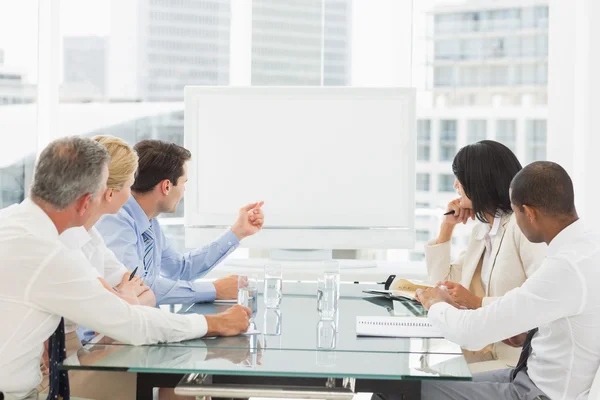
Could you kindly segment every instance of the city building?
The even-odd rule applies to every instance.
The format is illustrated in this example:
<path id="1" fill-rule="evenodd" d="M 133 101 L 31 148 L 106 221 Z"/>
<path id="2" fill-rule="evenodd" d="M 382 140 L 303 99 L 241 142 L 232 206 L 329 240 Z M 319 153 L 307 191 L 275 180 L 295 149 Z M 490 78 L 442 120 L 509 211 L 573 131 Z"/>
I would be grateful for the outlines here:
<path id="1" fill-rule="evenodd" d="M 184 1 L 174 0 L 145 0 L 126 2 L 113 0 L 111 4 L 111 23 L 108 58 L 108 96 L 111 100 L 144 101 L 183 101 L 183 86 L 192 84 L 207 85 L 225 85 L 229 84 L 230 31 L 231 5 L 229 0 Z"/>
<path id="2" fill-rule="evenodd" d="M 94 36 L 71 36 L 63 38 L 63 87 L 72 89 L 70 91 L 89 93 L 96 97 L 103 97 L 106 92 L 106 73 L 107 51 L 107 38 Z"/>
<path id="3" fill-rule="evenodd" d="M 4 51 L 0 48 L 0 106 L 12 104 L 23 104 L 35 102 L 36 96 L 36 90 L 35 85 L 28 83 L 24 72 L 17 67 L 9 66 L 4 64 Z"/>
<path id="4" fill-rule="evenodd" d="M 254 0 L 252 4 L 252 66 L 251 77 L 252 85 L 286 85 L 295 86 L 300 85 L 321 86 L 336 85 L 343 86 L 351 84 L 351 46 L 352 24 L 352 2 L 347 1 L 317 0 L 310 0 L 299 2 L 275 0 Z"/>
<path id="5" fill-rule="evenodd" d="M 548 0 L 512 1 L 472 0 L 459 5 L 435 7 L 428 15 L 427 44 L 429 50 L 426 62 L 427 73 L 425 85 L 430 96 L 429 103 L 417 108 L 417 135 L 416 218 L 417 248 L 408 255 L 412 261 L 424 258 L 422 250 L 423 244 L 437 236 L 441 219 L 441 212 L 457 195 L 453 187 L 454 179 L 451 164 L 455 154 L 463 146 L 485 139 L 498 140 L 513 150 L 523 165 L 546 158 L 548 35 Z M 460 227 L 452 241 L 460 245 L 452 247 L 457 250 L 466 245 L 471 227 Z"/>

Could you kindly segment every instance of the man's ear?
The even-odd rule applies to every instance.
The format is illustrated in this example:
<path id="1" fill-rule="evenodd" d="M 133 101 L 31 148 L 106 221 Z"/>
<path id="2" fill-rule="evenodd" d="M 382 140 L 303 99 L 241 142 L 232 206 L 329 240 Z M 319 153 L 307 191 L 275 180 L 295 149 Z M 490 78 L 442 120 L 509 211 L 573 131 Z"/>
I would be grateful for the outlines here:
<path id="1" fill-rule="evenodd" d="M 77 200 L 76 199 L 75 208 L 78 216 L 83 216 L 87 210 L 91 202 L 92 195 L 88 193 L 82 196 Z"/>
<path id="2" fill-rule="evenodd" d="M 172 184 L 169 179 L 164 179 L 166 180 L 161 181 L 159 185 L 160 185 L 161 193 L 164 195 L 168 195 L 173 185 Z"/>
<path id="3" fill-rule="evenodd" d="M 525 214 L 530 223 L 534 223 L 538 221 L 540 217 L 540 214 L 538 209 L 534 207 L 526 205 L 523 205 L 523 211 Z"/>

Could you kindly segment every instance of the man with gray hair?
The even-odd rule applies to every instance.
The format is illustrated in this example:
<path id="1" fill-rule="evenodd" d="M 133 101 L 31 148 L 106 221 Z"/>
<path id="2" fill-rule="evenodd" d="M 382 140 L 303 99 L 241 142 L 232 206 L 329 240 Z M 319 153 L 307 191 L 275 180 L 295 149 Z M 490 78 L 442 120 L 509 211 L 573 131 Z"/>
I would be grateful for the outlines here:
<path id="1" fill-rule="evenodd" d="M 155 308 L 130 305 L 105 289 L 97 279 L 89 262 L 81 252 L 68 249 L 59 239 L 59 235 L 67 229 L 83 225 L 99 206 L 102 193 L 106 190 L 109 156 L 104 146 L 86 138 L 71 137 L 53 141 L 42 152 L 36 166 L 30 197 L 14 208 L 0 223 L 0 311 L 4 328 L 0 332 L 0 399 L 38 399 L 36 385 L 42 380 L 39 366 L 44 341 L 50 337 L 50 398 L 69 397 L 66 373 L 58 372 L 58 364 L 64 356 L 64 318 L 88 327 L 122 342 L 135 345 L 178 341 L 209 335 L 236 335 L 247 330 L 250 310 L 236 305 L 224 313 L 212 316 L 167 314 Z"/>

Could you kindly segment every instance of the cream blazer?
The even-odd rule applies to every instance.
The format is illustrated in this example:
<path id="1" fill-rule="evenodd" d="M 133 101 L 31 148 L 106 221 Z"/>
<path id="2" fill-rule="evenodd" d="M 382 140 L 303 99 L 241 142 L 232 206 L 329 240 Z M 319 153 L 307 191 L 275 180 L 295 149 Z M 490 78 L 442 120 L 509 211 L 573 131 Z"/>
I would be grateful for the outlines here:
<path id="1" fill-rule="evenodd" d="M 487 286 L 488 290 L 482 301 L 483 306 L 488 305 L 496 299 L 512 289 L 519 287 L 535 272 L 545 257 L 547 247 L 545 243 L 538 244 L 530 243 L 517 226 L 514 213 L 502 216 L 498 232 L 492 238 L 491 269 Z M 440 244 L 431 242 L 425 246 L 425 254 L 429 280 L 433 283 L 446 280 L 461 283 L 467 290 L 471 288 L 474 275 L 480 280 L 480 271 L 477 271 L 485 251 L 485 235 L 488 230 L 484 223 L 478 222 L 472 231 L 467 249 L 462 252 L 456 261 L 451 262 L 451 241 Z M 480 365 L 473 372 L 480 372 L 488 370 L 516 366 L 521 349 L 514 348 L 500 342 L 493 345 L 492 355 L 497 361 L 482 362 L 472 361 Z"/>
<path id="2" fill-rule="evenodd" d="M 487 285 L 488 291 L 483 299 L 483 306 L 487 305 L 513 288 L 520 287 L 528 277 L 535 272 L 545 257 L 547 245 L 543 243 L 538 244 L 530 243 L 517 226 L 514 213 L 502 216 L 497 234 L 492 238 L 492 252 L 490 256 L 492 264 Z M 451 241 L 440 244 L 431 242 L 425 246 L 425 256 L 429 280 L 434 283 L 445 280 L 457 282 L 469 290 L 474 275 L 485 251 L 485 242 L 484 238 L 487 231 L 485 224 L 480 222 L 472 230 L 467 249 L 462 252 L 456 261 L 451 262 Z"/>

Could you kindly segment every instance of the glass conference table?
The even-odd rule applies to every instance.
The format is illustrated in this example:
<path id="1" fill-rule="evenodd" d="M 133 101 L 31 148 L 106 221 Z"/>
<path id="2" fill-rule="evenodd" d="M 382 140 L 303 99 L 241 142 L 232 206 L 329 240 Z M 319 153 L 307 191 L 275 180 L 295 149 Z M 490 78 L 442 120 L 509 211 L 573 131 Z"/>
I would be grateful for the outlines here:
<path id="1" fill-rule="evenodd" d="M 137 373 L 137 399 L 152 398 L 152 387 L 176 387 L 177 394 L 220 397 L 257 397 L 350 399 L 355 392 L 385 392 L 403 393 L 406 399 L 420 399 L 420 381 L 426 379 L 471 380 L 471 374 L 459 346 L 443 339 L 356 337 L 356 316 L 421 315 L 425 314 L 420 305 L 389 300 L 364 294 L 363 290 L 378 287 L 374 285 L 342 284 L 338 313 L 335 321 L 321 321 L 316 308 L 316 284 L 284 282 L 283 299 L 279 310 L 266 309 L 260 297 L 254 325 L 259 334 L 222 338 L 205 338 L 176 343 L 142 346 L 123 345 L 106 338 L 98 337 L 64 362 L 64 369 L 119 371 Z M 161 306 L 169 312 L 210 314 L 221 311 L 232 305 L 231 303 Z"/>

